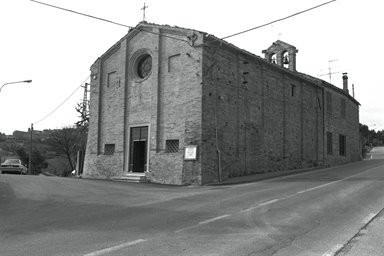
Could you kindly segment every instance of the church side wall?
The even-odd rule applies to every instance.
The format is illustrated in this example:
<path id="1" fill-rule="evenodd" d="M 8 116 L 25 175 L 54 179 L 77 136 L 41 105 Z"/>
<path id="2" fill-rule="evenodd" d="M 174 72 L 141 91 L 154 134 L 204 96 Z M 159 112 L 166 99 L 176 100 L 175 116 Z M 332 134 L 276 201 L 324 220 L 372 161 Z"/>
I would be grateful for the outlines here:
<path id="1" fill-rule="evenodd" d="M 322 95 L 315 85 L 307 82 L 258 59 L 224 49 L 214 52 L 207 48 L 204 52 L 203 107 L 203 184 L 219 180 L 219 170 L 218 149 L 220 153 L 221 176 L 223 180 L 228 178 L 253 174 L 316 166 L 322 163 L 323 150 L 322 139 L 323 125 L 321 107 L 322 102 L 316 99 Z"/>
<path id="2" fill-rule="evenodd" d="M 326 88 L 324 89 L 325 101 L 325 131 L 324 144 L 327 145 L 327 132 L 331 133 L 332 139 L 332 148 L 331 152 L 325 152 L 325 164 L 329 166 L 344 164 L 351 162 L 358 161 L 361 159 L 360 141 L 359 134 L 359 112 L 358 105 L 341 92 Z M 346 142 L 345 154 L 343 156 L 340 147 L 340 135 L 345 136 Z M 331 110 L 328 112 L 327 97 L 327 93 L 331 94 Z M 345 100 L 345 115 L 342 115 L 341 101 Z"/>

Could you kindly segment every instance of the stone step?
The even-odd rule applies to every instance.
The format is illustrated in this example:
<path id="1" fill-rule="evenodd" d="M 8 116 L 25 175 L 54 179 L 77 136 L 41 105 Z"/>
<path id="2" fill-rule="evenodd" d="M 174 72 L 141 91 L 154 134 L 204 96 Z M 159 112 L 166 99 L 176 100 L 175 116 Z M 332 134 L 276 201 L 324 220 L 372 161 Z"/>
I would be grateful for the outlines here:
<path id="1" fill-rule="evenodd" d="M 143 183 L 146 182 L 150 182 L 150 180 L 145 177 L 147 176 L 143 173 L 129 173 L 121 176 L 116 177 L 112 177 L 112 180 L 115 181 L 133 182 Z"/>

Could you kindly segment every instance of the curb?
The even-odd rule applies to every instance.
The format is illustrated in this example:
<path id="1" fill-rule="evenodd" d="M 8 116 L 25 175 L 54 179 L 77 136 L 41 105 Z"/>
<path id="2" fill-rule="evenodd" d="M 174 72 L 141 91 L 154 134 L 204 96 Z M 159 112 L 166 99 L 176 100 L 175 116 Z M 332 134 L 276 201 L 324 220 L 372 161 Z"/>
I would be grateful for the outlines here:
<path id="1" fill-rule="evenodd" d="M 316 170 L 325 169 L 330 167 L 328 166 L 318 166 L 320 167 L 316 167 L 303 169 L 290 170 L 286 171 L 273 172 L 261 174 L 248 175 L 232 179 L 239 179 L 237 180 L 233 180 L 229 179 L 221 182 L 217 182 L 205 184 L 202 186 L 219 186 L 230 185 L 243 184 L 256 182 L 268 180 L 273 179 L 279 177 L 287 176 L 295 174 L 308 172 Z M 263 176 L 264 174 L 264 177 L 260 177 Z"/>

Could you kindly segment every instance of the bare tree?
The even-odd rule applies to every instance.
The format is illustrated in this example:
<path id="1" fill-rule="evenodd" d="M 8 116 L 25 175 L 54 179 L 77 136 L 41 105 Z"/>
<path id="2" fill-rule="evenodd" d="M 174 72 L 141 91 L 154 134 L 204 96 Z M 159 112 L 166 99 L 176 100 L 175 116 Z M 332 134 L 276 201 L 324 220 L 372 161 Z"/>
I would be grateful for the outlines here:
<path id="1" fill-rule="evenodd" d="M 89 109 L 88 104 L 81 103 L 77 103 L 77 105 L 75 108 L 76 112 L 81 115 L 79 116 L 81 120 L 75 123 L 76 126 L 78 127 L 82 127 L 86 128 L 88 127 L 89 119 Z"/>
<path id="2" fill-rule="evenodd" d="M 86 144 L 87 132 L 83 129 L 78 127 L 72 126 L 67 126 L 60 129 L 53 130 L 49 130 L 49 137 L 48 142 L 53 148 L 57 155 L 67 158 L 72 171 L 75 169 L 75 163 L 76 155 L 78 150 L 85 150 Z"/>

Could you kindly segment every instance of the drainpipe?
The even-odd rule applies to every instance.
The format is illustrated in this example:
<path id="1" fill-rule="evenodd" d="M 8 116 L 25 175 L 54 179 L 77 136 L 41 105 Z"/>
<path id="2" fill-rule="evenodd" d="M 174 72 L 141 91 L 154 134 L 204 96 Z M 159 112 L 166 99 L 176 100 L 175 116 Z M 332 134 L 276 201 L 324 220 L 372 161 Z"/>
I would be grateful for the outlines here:
<path id="1" fill-rule="evenodd" d="M 221 172 L 221 153 L 219 149 L 218 136 L 218 128 L 217 111 L 217 101 L 218 97 L 217 92 L 217 82 L 215 85 L 216 92 L 215 95 L 215 132 L 216 146 L 216 150 L 218 157 L 218 179 L 220 183 L 222 181 Z"/>
<path id="2" fill-rule="evenodd" d="M 325 147 L 324 149 L 325 143 L 325 104 L 324 106 L 325 102 L 325 92 L 324 87 L 322 87 L 323 109 L 323 134 L 322 138 L 323 144 L 323 166 L 325 166 Z"/>

